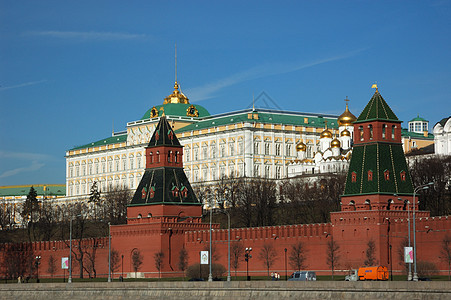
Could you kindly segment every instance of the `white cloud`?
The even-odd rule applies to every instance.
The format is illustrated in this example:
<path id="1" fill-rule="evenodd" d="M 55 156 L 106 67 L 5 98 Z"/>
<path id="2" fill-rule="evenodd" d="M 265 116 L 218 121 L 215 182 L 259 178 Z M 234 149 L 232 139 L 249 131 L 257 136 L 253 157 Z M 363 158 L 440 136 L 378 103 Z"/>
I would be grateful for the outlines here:
<path id="1" fill-rule="evenodd" d="M 48 155 L 35 153 L 26 153 L 14 152 L 0 151 L 0 161 L 12 160 L 17 161 L 16 165 L 22 165 L 27 164 L 27 167 L 20 167 L 4 171 L 0 174 L 0 178 L 4 178 L 13 176 L 22 173 L 26 173 L 35 171 L 40 169 L 45 166 L 45 162 L 54 160 L 54 158 Z"/>
<path id="2" fill-rule="evenodd" d="M 125 40 L 142 39 L 147 36 L 144 34 L 134 34 L 122 32 L 97 32 L 91 31 L 87 32 L 71 31 L 33 31 L 27 33 L 35 36 L 40 36 L 56 38 L 62 39 L 83 40 L 95 40 L 99 41 L 116 40 Z"/>
<path id="3" fill-rule="evenodd" d="M 298 71 L 307 68 L 322 64 L 347 58 L 355 55 L 367 49 L 360 49 L 345 54 L 322 59 L 317 60 L 305 63 L 272 63 L 260 65 L 238 73 L 234 74 L 230 76 L 205 85 L 187 90 L 186 93 L 194 102 L 208 99 L 214 97 L 214 93 L 215 93 L 222 89 L 242 82 L 265 77 L 282 74 Z"/>
<path id="4" fill-rule="evenodd" d="M 10 86 L 0 87 L 0 91 L 12 89 L 24 87 L 29 86 L 40 84 L 48 81 L 46 80 L 38 80 L 40 81 L 35 81 L 27 82 L 15 85 Z"/>
<path id="5" fill-rule="evenodd" d="M 46 165 L 44 163 L 40 163 L 36 161 L 32 161 L 30 165 L 27 167 L 17 168 L 5 171 L 4 172 L 0 174 L 0 178 L 4 178 L 16 175 L 21 173 L 25 173 L 35 171 L 40 169 Z"/>

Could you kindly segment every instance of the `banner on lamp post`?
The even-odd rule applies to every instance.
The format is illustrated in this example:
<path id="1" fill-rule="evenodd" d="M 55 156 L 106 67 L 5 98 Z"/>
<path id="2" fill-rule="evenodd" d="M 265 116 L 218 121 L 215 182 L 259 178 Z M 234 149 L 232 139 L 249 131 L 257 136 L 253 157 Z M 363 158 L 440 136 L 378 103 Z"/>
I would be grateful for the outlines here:
<path id="1" fill-rule="evenodd" d="M 207 251 L 202 251 L 201 250 L 200 255 L 201 264 L 209 264 L 209 252 Z"/>
<path id="2" fill-rule="evenodd" d="M 413 263 L 413 247 L 404 247 L 404 259 L 405 263 Z"/>
<path id="3" fill-rule="evenodd" d="M 62 257 L 61 260 L 61 268 L 64 269 L 69 269 L 69 258 L 67 257 Z"/>

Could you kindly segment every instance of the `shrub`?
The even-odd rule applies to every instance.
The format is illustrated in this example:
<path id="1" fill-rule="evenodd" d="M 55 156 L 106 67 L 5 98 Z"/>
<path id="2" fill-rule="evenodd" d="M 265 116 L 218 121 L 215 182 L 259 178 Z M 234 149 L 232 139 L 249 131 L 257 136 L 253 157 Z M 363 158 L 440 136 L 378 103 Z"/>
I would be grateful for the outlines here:
<path id="1" fill-rule="evenodd" d="M 207 281 L 209 274 L 209 266 L 208 264 L 200 265 L 199 263 L 195 263 L 197 264 L 190 265 L 187 270 L 187 276 L 190 278 L 202 278 Z M 226 272 L 226 268 L 223 265 L 219 264 L 212 264 L 212 274 L 213 278 L 219 278 L 223 276 Z"/>

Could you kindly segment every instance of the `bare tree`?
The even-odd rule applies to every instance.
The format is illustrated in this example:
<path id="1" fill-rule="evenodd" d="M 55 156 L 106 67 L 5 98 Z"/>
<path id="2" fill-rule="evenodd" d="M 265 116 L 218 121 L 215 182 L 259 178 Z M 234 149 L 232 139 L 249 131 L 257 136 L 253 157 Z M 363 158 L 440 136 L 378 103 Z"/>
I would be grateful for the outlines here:
<path id="1" fill-rule="evenodd" d="M 273 265 L 277 257 L 277 253 L 272 243 L 264 243 L 262 248 L 260 250 L 258 257 L 263 263 L 266 268 L 267 268 L 267 273 L 269 277 L 270 269 Z"/>
<path id="2" fill-rule="evenodd" d="M 117 250 L 113 249 L 111 251 L 111 264 L 110 262 L 111 273 L 113 274 L 119 270 L 120 264 L 120 258 L 119 253 Z"/>
<path id="3" fill-rule="evenodd" d="M 34 256 L 32 247 L 32 243 L 19 243 L 15 244 L 0 244 L 3 256 L 8 258 L 2 260 L 2 268 L 4 271 L 5 278 L 16 278 L 20 276 L 24 277 L 27 273 L 29 279 L 32 275 L 34 270 Z"/>
<path id="4" fill-rule="evenodd" d="M 186 249 L 184 248 L 182 248 L 179 253 L 179 257 L 178 266 L 179 270 L 181 270 L 184 274 L 185 277 L 185 271 L 187 270 L 188 266 L 188 253 Z"/>
<path id="5" fill-rule="evenodd" d="M 373 239 L 370 239 L 367 244 L 366 257 L 364 264 L 366 266 L 373 266 L 377 264 L 376 258 L 375 255 L 375 250 L 376 245 Z"/>
<path id="6" fill-rule="evenodd" d="M 297 243 L 291 246 L 291 249 L 289 259 L 290 264 L 294 269 L 299 271 L 306 268 L 305 261 L 306 261 L 306 257 L 304 243 L 300 242 L 297 242 Z"/>
<path id="7" fill-rule="evenodd" d="M 435 156 L 424 158 L 421 156 L 414 158 L 410 168 L 410 175 L 415 186 L 419 186 L 431 182 L 435 183 L 430 188 L 419 192 L 420 200 L 420 210 L 427 210 L 431 212 L 431 216 L 442 216 L 451 214 L 451 196 L 449 183 L 451 179 L 451 155 L 446 156 Z"/>
<path id="8" fill-rule="evenodd" d="M 132 196 L 131 192 L 127 189 L 123 188 L 119 186 L 110 186 L 109 191 L 104 194 L 104 199 L 103 206 L 105 217 L 108 220 L 114 225 L 119 224 L 126 224 L 127 206 L 131 200 Z"/>
<path id="9" fill-rule="evenodd" d="M 85 260 L 84 267 L 85 269 L 88 273 L 90 278 L 96 278 L 96 253 L 97 249 L 99 246 L 99 239 L 95 238 L 93 239 L 92 240 L 92 245 L 90 248 L 86 247 L 85 250 Z"/>
<path id="10" fill-rule="evenodd" d="M 164 254 L 162 251 L 160 251 L 154 254 L 154 256 L 155 266 L 159 273 L 159 278 L 161 278 L 161 270 L 163 266 L 163 262 Z"/>
<path id="11" fill-rule="evenodd" d="M 132 255 L 132 262 L 133 268 L 135 272 L 135 279 L 137 276 L 137 272 L 141 266 L 143 262 L 143 257 L 138 249 L 134 249 Z"/>
<path id="12" fill-rule="evenodd" d="M 56 264 L 56 260 L 52 254 L 49 258 L 48 262 L 48 266 L 47 271 L 50 275 L 51 273 L 52 280 L 54 275 L 55 274 L 57 269 Z"/>
<path id="13" fill-rule="evenodd" d="M 14 223 L 14 219 L 12 206 L 7 204 L 3 204 L 5 205 L 0 205 L 0 224 L 1 230 L 5 230 L 7 228 L 11 228 Z M 0 242 L 2 242 L 1 239 Z"/>
<path id="14" fill-rule="evenodd" d="M 328 241 L 326 251 L 327 251 L 326 255 L 327 259 L 326 261 L 329 266 L 331 267 L 332 273 L 332 281 L 334 278 L 334 272 L 335 268 L 338 264 L 340 256 L 339 255 L 339 250 L 340 248 L 337 242 L 334 241 L 333 237 Z"/>
<path id="15" fill-rule="evenodd" d="M 232 243 L 230 248 L 231 256 L 231 265 L 232 267 L 235 271 L 235 279 L 237 276 L 237 270 L 239 267 L 240 262 L 242 259 L 244 255 L 244 251 L 245 249 L 242 243 L 238 241 L 236 241 Z"/>
<path id="16" fill-rule="evenodd" d="M 447 234 L 442 241 L 441 250 L 441 259 L 448 264 L 448 280 L 451 280 L 451 237 Z"/>

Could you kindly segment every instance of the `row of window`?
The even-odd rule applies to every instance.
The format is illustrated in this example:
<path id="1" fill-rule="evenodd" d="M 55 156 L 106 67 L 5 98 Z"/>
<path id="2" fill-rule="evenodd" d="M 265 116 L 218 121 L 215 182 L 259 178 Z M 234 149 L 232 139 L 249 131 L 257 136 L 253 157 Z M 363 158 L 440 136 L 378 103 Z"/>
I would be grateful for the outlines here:
<path id="1" fill-rule="evenodd" d="M 107 173 L 107 167 L 108 169 L 108 173 L 122 171 L 137 169 L 141 169 L 144 166 L 143 161 L 143 157 L 138 156 L 136 159 L 132 158 L 129 159 L 129 169 L 127 169 L 127 159 L 123 158 L 121 163 L 119 159 L 108 161 L 108 164 L 106 161 L 100 162 L 90 163 L 88 165 L 76 166 L 69 166 L 69 178 L 90 175 L 94 175 L 103 173 Z"/>
<path id="2" fill-rule="evenodd" d="M 383 124 L 382 127 L 382 139 L 387 139 L 388 134 L 389 134 L 388 130 L 388 126 L 387 124 Z M 371 141 L 374 138 L 373 125 L 371 124 L 370 123 L 367 127 L 368 132 L 368 136 Z M 363 126 L 359 126 L 358 130 L 359 130 L 360 141 L 364 141 L 364 128 Z M 396 125 L 392 125 L 391 128 L 391 139 L 394 140 L 395 138 L 395 133 Z"/>
<path id="3" fill-rule="evenodd" d="M 367 181 L 373 181 L 373 172 L 374 171 L 371 170 L 367 171 Z M 385 170 L 384 173 L 384 177 L 385 181 L 389 181 L 390 179 L 390 172 L 389 170 Z M 351 177 L 352 182 L 356 182 L 357 180 L 357 173 L 354 171 L 353 170 Z M 405 181 L 406 179 L 406 173 L 405 171 L 401 171 L 400 173 L 400 177 L 401 181 Z"/>
<path id="4" fill-rule="evenodd" d="M 168 151 L 167 158 L 167 162 L 172 163 L 170 162 L 178 163 L 180 160 L 180 152 L 178 151 L 174 151 L 170 150 L 172 151 Z M 149 154 L 149 163 L 151 164 L 156 163 L 160 163 L 161 160 L 159 151 L 156 151 L 155 156 L 152 151 Z"/>
<path id="5" fill-rule="evenodd" d="M 104 180 L 101 180 L 98 185 L 99 190 L 103 192 L 108 191 L 108 187 L 117 186 L 122 187 L 125 189 L 135 189 L 137 186 L 141 177 L 142 176 L 135 176 L 131 175 L 127 180 L 126 178 L 115 180 L 109 180 L 108 183 Z M 93 183 L 70 183 L 69 186 L 69 191 L 68 196 L 86 195 L 89 194 Z"/>
<path id="6" fill-rule="evenodd" d="M 415 132 L 428 131 L 428 123 L 426 122 L 410 122 L 409 125 L 409 131 L 411 132 Z"/>
<path id="7" fill-rule="evenodd" d="M 192 156 L 193 161 L 197 161 L 201 159 L 213 159 L 218 157 L 216 145 L 214 144 L 208 146 L 203 146 L 200 154 L 199 147 L 194 145 L 193 149 Z M 262 143 L 260 142 L 254 142 L 254 154 L 260 154 L 269 155 L 273 154 L 277 156 L 282 156 L 282 144 L 275 144 L 273 153 L 271 147 L 271 143 L 265 142 L 263 152 L 260 151 Z M 240 141 L 237 153 L 235 149 L 234 143 L 228 143 L 228 152 L 227 149 L 226 143 L 219 146 L 219 157 L 223 157 L 239 155 L 244 155 L 244 143 Z M 189 147 L 185 147 L 185 161 L 188 162 L 191 160 L 191 150 Z M 285 148 L 285 156 L 292 156 L 292 144 L 287 144 Z M 309 151 L 311 152 L 311 147 L 308 147 Z M 208 152 L 208 147 L 211 149 Z M 310 152 L 309 158 L 311 156 Z M 202 156 L 199 155 L 202 154 Z"/>
<path id="8" fill-rule="evenodd" d="M 216 180 L 224 177 L 231 176 L 241 177 L 245 175 L 250 176 L 270 178 L 274 177 L 278 179 L 282 178 L 282 166 L 276 166 L 274 171 L 272 171 L 272 166 L 266 164 L 263 169 L 263 174 L 259 164 L 254 165 L 253 174 L 244 174 L 244 164 L 239 164 L 238 168 L 235 169 L 235 166 L 231 166 L 228 168 L 224 166 L 219 167 L 219 171 L 216 167 L 197 169 L 193 171 L 187 170 L 185 172 L 189 180 L 192 174 L 192 181 L 195 182 L 203 181 Z M 271 173 L 274 172 L 274 174 Z"/>

